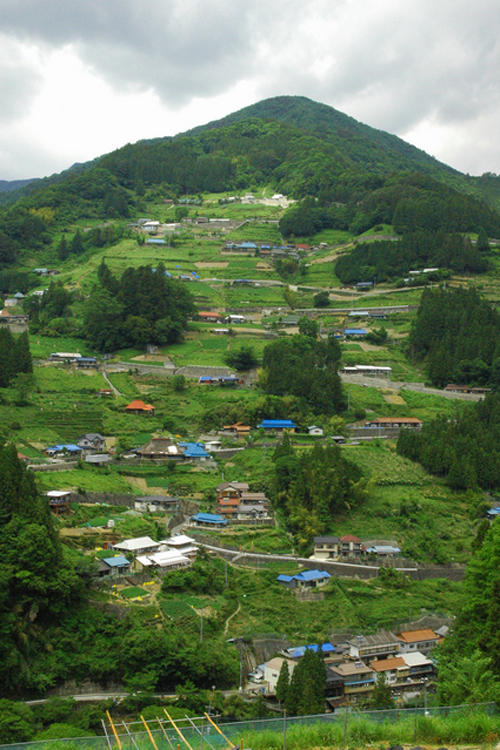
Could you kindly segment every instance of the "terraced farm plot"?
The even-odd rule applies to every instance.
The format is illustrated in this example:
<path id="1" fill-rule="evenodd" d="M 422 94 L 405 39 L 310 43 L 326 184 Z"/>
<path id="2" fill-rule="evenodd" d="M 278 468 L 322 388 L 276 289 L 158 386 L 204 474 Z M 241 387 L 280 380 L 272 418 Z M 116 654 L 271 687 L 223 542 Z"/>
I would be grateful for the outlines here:
<path id="1" fill-rule="evenodd" d="M 127 599 L 134 600 L 146 598 L 150 598 L 151 594 L 140 587 L 135 586 L 127 588 L 121 590 L 120 593 L 121 596 Z"/>
<path id="2" fill-rule="evenodd" d="M 193 609 L 184 601 L 180 599 L 175 599 L 171 600 L 161 600 L 161 608 L 164 614 L 170 618 L 176 620 L 186 616 L 191 616 L 195 615 Z"/>

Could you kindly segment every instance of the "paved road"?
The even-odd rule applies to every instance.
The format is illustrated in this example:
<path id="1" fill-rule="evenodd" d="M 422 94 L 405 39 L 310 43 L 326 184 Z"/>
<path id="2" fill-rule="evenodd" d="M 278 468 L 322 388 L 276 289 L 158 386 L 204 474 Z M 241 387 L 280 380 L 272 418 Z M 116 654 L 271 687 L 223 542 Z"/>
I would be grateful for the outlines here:
<path id="1" fill-rule="evenodd" d="M 475 402 L 484 398 L 483 394 L 464 393 L 449 391 L 428 387 L 421 383 L 409 383 L 401 381 L 397 381 L 387 380 L 383 377 L 368 377 L 361 375 L 353 375 L 340 373 L 342 381 L 346 384 L 361 385 L 367 387 L 374 387 L 387 389 L 391 389 L 397 391 L 406 389 L 430 395 L 434 395 L 449 399 L 455 399 Z"/>

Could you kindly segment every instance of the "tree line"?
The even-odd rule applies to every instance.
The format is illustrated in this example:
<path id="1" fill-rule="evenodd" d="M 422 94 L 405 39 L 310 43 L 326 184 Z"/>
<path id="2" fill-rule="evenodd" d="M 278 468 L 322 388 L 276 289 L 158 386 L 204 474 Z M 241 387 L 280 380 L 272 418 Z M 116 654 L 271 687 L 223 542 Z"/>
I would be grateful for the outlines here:
<path id="1" fill-rule="evenodd" d="M 472 405 L 468 404 L 458 407 L 453 417 L 440 417 L 425 423 L 421 431 L 401 430 L 398 437 L 397 448 L 398 453 L 414 461 L 418 461 L 430 473 L 444 477 L 448 485 L 454 489 L 461 490 L 480 488 L 490 490 L 494 490 L 500 487 L 500 394 L 490 392 L 485 399 Z"/>
<path id="2" fill-rule="evenodd" d="M 417 314 L 408 339 L 409 352 L 415 358 L 424 362 L 427 368 L 429 377 L 433 384 L 442 387 L 449 383 L 468 384 L 479 386 L 490 385 L 496 388 L 500 383 L 500 314 L 475 289 L 460 287 L 447 289 L 427 289 L 423 292 Z"/>

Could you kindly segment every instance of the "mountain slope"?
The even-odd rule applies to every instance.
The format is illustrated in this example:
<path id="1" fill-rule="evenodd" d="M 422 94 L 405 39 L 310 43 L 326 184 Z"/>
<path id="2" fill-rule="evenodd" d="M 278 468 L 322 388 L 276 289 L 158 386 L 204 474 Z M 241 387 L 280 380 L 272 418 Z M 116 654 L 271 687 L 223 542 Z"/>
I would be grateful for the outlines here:
<path id="1" fill-rule="evenodd" d="M 331 107 L 300 96 L 278 96 L 257 103 L 242 109 L 223 118 L 192 129 L 176 137 L 195 136 L 209 130 L 227 127 L 239 122 L 253 118 L 282 122 L 309 133 L 322 141 L 327 142 L 342 150 L 342 154 L 367 170 L 377 172 L 409 170 L 413 171 L 417 170 L 432 174 L 445 173 L 449 176 L 462 174 L 392 134 L 370 127 Z"/>

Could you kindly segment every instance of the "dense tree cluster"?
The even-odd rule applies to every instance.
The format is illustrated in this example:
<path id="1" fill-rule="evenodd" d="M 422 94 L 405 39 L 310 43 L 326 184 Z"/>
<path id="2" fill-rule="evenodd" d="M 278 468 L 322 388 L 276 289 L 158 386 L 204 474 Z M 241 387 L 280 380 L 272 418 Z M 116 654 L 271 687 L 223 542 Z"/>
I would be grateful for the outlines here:
<path id="1" fill-rule="evenodd" d="M 285 660 L 281 668 L 276 688 L 276 696 L 281 703 L 283 703 L 289 716 L 302 715 L 312 715 L 324 712 L 325 704 L 326 671 L 321 652 L 307 649 L 293 671 L 290 679 L 288 665 Z"/>
<path id="2" fill-rule="evenodd" d="M 342 175 L 330 186 L 309 195 L 288 210 L 280 221 L 280 228 L 284 236 L 306 236 L 314 234 L 324 228 L 347 229 L 354 234 L 360 234 L 378 225 L 392 224 L 399 235 L 412 234 L 418 231 L 431 236 L 440 231 L 448 233 L 461 233 L 477 230 L 482 227 L 489 236 L 496 236 L 500 227 L 500 218 L 494 210 L 481 201 L 422 174 L 379 176 L 348 173 Z"/>
<path id="3" fill-rule="evenodd" d="M 336 516 L 349 510 L 353 504 L 362 504 L 369 488 L 358 467 L 343 456 L 339 447 L 334 444 L 323 447 L 316 444 L 311 451 L 296 453 L 293 448 L 286 434 L 274 453 L 274 476 L 271 491 L 275 508 L 281 512 L 286 520 L 287 525 L 294 535 L 297 546 L 306 550 L 313 537 L 331 529 Z"/>
<path id="4" fill-rule="evenodd" d="M 39 653 L 41 643 L 45 638 L 44 629 L 50 622 L 55 622 L 67 612 L 68 606 L 75 605 L 81 598 L 81 585 L 71 566 L 66 563 L 56 529 L 47 502 L 37 493 L 33 475 L 27 472 L 17 457 L 15 447 L 0 448 L 0 472 L 2 479 L 0 486 L 0 554 L 2 559 L 0 609 L 0 682 L 4 694 L 20 687 L 42 689 L 46 686 L 43 664 L 49 670 L 54 657 L 47 651 Z M 34 661 L 38 661 L 39 669 L 33 668 Z"/>
<path id="5" fill-rule="evenodd" d="M 27 331 L 16 338 L 6 326 L 0 328 L 0 387 L 4 388 L 11 384 L 15 377 L 20 374 L 29 374 L 33 372 L 32 358 L 29 346 L 29 341 Z"/>
<path id="6" fill-rule="evenodd" d="M 440 280 L 446 270 L 461 273 L 475 274 L 485 272 L 488 268 L 488 259 L 473 246 L 467 236 L 456 233 L 449 234 L 442 230 L 436 233 L 420 231 L 408 233 L 398 239 L 390 240 L 377 240 L 367 243 L 358 244 L 351 252 L 341 255 L 335 266 L 335 272 L 340 280 L 346 284 L 375 279 L 379 282 L 407 277 L 411 270 L 421 271 L 425 268 L 438 268 L 442 273 L 435 272 L 415 279 L 416 282 Z"/>
<path id="7" fill-rule="evenodd" d="M 458 288 L 446 290 L 442 289 L 424 290 L 416 318 L 409 337 L 409 348 L 414 357 L 425 360 L 431 381 L 441 387 L 449 383 L 481 385 L 490 384 L 496 387 L 500 384 L 500 316 L 475 289 Z"/>
<path id="8" fill-rule="evenodd" d="M 21 251 L 28 249 L 34 251 L 41 250 L 49 244 L 52 238 L 51 229 L 54 219 L 54 211 L 45 207 L 38 210 L 19 205 L 9 209 L 0 210 L 0 265 L 11 264 L 16 261 Z"/>
<path id="9" fill-rule="evenodd" d="M 345 407 L 345 399 L 339 375 L 337 371 L 341 355 L 339 343 L 332 335 L 325 341 L 318 341 L 307 335 L 295 335 L 278 340 L 266 346 L 263 353 L 262 371 L 259 378 L 259 383 L 265 392 L 275 395 L 292 395 L 304 401 L 315 413 L 329 415 L 342 411 Z"/>
<path id="10" fill-rule="evenodd" d="M 425 424 L 420 432 L 401 430 L 398 438 L 397 449 L 400 454 L 412 460 L 420 462 L 428 471 L 436 475 L 445 477 L 448 484 L 455 489 L 465 489 L 479 487 L 486 489 L 494 489 L 500 487 L 500 394 L 490 393 L 484 400 L 472 405 L 466 405 L 457 411 L 453 418 L 440 417 Z"/>
<path id="11" fill-rule="evenodd" d="M 500 524 L 495 520 L 477 547 L 468 565 L 457 618 L 451 634 L 440 649 L 439 662 L 438 696 L 442 704 L 480 703 L 500 700 L 500 650 L 498 622 L 500 614 Z"/>
<path id="12" fill-rule="evenodd" d="M 161 264 L 155 269 L 149 266 L 126 269 L 120 279 L 116 278 L 103 262 L 99 269 L 99 284 L 92 293 L 85 306 L 84 319 L 84 334 L 94 348 L 100 351 L 114 350 L 129 346 L 144 347 L 149 343 L 160 345 L 165 345 L 181 340 L 188 318 L 197 311 L 189 291 L 179 281 L 166 277 L 164 268 Z"/>

